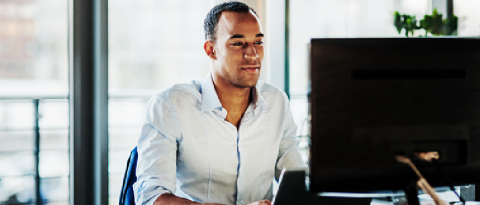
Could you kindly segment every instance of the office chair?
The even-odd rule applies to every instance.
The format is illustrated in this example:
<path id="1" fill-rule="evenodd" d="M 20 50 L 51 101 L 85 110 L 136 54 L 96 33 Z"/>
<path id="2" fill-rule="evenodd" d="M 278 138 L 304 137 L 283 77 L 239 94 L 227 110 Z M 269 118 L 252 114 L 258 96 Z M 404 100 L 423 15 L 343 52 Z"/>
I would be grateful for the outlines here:
<path id="1" fill-rule="evenodd" d="M 127 162 L 127 164 L 123 180 L 122 188 L 121 190 L 119 202 L 120 205 L 135 205 L 134 195 L 133 184 L 137 181 L 136 172 L 137 161 L 138 157 L 137 148 L 136 146 L 131 152 Z"/>

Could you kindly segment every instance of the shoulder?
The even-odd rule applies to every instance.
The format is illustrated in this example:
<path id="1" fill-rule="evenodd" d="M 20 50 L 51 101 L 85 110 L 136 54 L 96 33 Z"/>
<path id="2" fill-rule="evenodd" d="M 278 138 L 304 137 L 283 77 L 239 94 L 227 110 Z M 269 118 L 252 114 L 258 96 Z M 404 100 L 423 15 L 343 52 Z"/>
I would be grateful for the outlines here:
<path id="1" fill-rule="evenodd" d="M 284 101 L 287 100 L 288 102 L 288 98 L 285 92 L 281 89 L 276 86 L 262 81 L 258 81 L 256 88 L 257 90 L 263 98 L 268 101 L 270 100 L 274 100 L 276 101 L 280 100 Z"/>
<path id="2" fill-rule="evenodd" d="M 198 81 L 193 81 L 190 83 L 181 83 L 172 85 L 172 86 L 162 90 L 157 93 L 151 97 L 150 102 L 168 102 L 173 103 L 180 100 L 180 101 L 184 101 L 199 102 L 201 98 L 200 87 L 200 82 Z"/>

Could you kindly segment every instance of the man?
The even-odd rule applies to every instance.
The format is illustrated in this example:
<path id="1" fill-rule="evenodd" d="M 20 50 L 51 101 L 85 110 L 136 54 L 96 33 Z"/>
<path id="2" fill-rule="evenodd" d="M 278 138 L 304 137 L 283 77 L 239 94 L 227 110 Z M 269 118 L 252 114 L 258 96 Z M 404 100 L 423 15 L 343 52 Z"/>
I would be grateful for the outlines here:
<path id="1" fill-rule="evenodd" d="M 147 115 L 138 144 L 139 161 L 137 167 L 138 180 L 134 185 L 136 204 L 196 204 L 200 203 L 213 204 L 249 204 L 254 205 L 271 204 L 273 180 L 283 168 L 304 166 L 298 150 L 298 141 L 295 136 L 296 130 L 289 107 L 289 103 L 284 92 L 274 86 L 258 81 L 262 60 L 264 56 L 263 39 L 264 35 L 258 17 L 252 8 L 241 2 L 227 2 L 216 6 L 208 13 L 204 24 L 206 41 L 204 45 L 205 54 L 212 60 L 212 72 L 201 82 L 195 81 L 191 84 L 179 84 L 167 89 L 152 97 L 147 106 Z"/>

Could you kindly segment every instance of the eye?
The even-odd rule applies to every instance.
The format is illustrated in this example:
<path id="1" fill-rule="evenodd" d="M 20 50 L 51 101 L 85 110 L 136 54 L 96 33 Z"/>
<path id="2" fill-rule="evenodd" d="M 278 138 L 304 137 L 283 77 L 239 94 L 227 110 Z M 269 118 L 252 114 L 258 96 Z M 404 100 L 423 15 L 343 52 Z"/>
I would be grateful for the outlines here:
<path id="1" fill-rule="evenodd" d="M 258 41 L 253 44 L 259 45 L 262 45 L 264 43 L 262 41 Z"/>
<path id="2" fill-rule="evenodd" d="M 243 43 L 241 42 L 236 42 L 238 43 L 234 43 L 231 45 L 236 46 L 243 46 Z"/>

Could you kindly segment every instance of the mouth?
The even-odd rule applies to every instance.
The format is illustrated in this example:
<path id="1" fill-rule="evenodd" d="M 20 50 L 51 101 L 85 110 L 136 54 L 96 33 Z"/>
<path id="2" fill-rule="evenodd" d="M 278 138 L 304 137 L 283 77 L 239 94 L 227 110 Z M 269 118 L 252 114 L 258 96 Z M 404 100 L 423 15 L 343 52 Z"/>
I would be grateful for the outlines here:
<path id="1" fill-rule="evenodd" d="M 241 69 L 249 73 L 257 73 L 260 69 L 260 67 L 258 66 L 248 66 L 244 67 L 241 67 Z"/>

